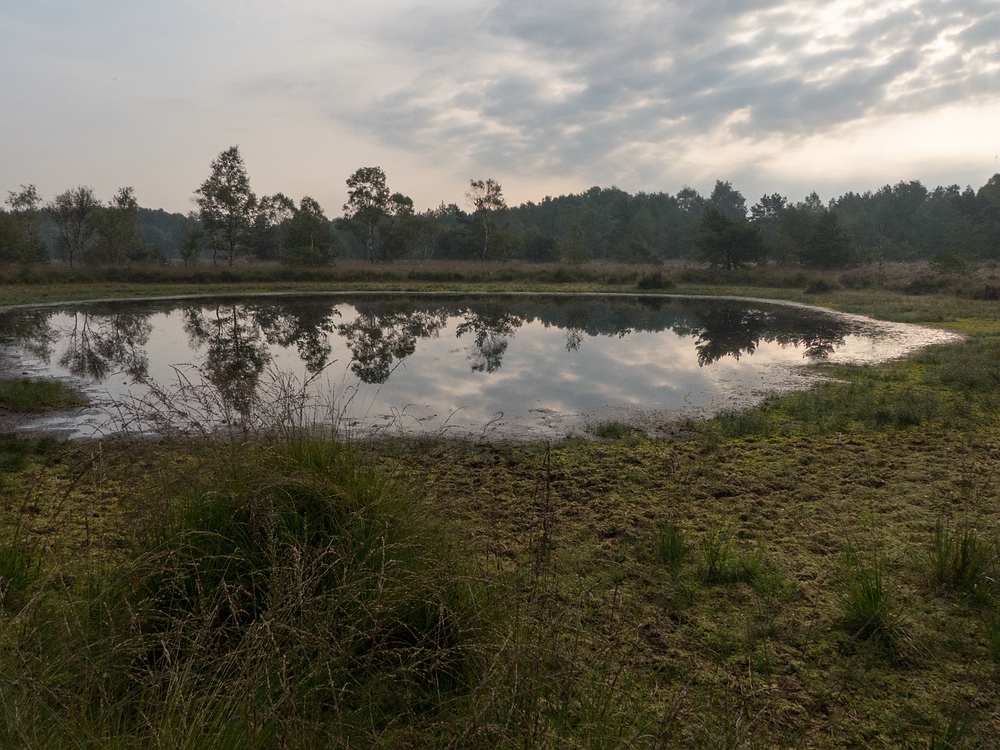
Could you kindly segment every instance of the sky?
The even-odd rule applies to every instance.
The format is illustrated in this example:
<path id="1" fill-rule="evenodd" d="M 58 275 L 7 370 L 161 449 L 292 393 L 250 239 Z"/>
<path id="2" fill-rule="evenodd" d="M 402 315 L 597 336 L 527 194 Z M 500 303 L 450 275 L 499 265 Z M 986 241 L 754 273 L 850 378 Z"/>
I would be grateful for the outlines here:
<path id="1" fill-rule="evenodd" d="M 0 197 L 33 183 L 46 201 L 68 188 L 88 184 L 105 201 L 121 186 L 133 186 L 140 205 L 187 213 L 217 154 L 238 144 L 256 194 L 310 195 L 333 217 L 342 214 L 347 179 L 359 166 L 382 166 L 391 189 L 413 197 L 418 211 L 451 202 L 464 206 L 470 179 L 498 179 L 510 206 L 601 186 L 673 194 L 688 185 L 707 195 L 717 180 L 729 181 L 752 202 L 778 191 L 795 202 L 814 190 L 824 199 L 907 180 L 978 188 L 1000 169 L 1000 0 L 437 0 L 433 2 L 333 0 L 0 0 Z"/>

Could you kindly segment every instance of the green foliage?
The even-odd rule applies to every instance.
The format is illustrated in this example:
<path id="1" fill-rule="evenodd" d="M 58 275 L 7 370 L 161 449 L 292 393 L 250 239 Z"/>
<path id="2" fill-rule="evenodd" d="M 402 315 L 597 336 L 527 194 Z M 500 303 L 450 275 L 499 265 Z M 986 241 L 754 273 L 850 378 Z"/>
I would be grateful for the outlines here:
<path id="1" fill-rule="evenodd" d="M 482 244 L 480 259 L 485 262 L 489 255 L 490 237 L 500 228 L 499 223 L 500 216 L 507 210 L 500 183 L 491 178 L 484 180 L 470 180 L 470 188 L 466 197 L 473 210 L 473 219 L 481 232 Z"/>
<path id="2" fill-rule="evenodd" d="M 815 279 L 808 284 L 804 291 L 807 294 L 827 294 L 831 292 L 839 290 L 841 287 L 836 283 L 826 279 Z"/>
<path id="3" fill-rule="evenodd" d="M 381 259 L 379 228 L 389 212 L 390 192 L 386 182 L 386 175 L 380 166 L 359 168 L 347 179 L 348 199 L 343 208 L 345 213 L 341 223 L 346 230 L 356 235 L 364 244 L 367 261 L 374 263 Z"/>
<path id="4" fill-rule="evenodd" d="M 211 174 L 195 192 L 199 209 L 199 218 L 205 244 L 211 251 L 214 264 L 220 256 L 231 266 L 240 258 L 250 254 L 254 239 L 254 227 L 257 209 L 257 198 L 251 189 L 248 175 L 238 146 L 233 146 L 221 153 L 211 164 Z"/>
<path id="5" fill-rule="evenodd" d="M 955 273 L 960 274 L 968 272 L 972 268 L 972 264 L 967 252 L 961 246 L 953 245 L 936 253 L 930 258 L 929 265 L 931 269 L 939 273 Z"/>
<path id="6" fill-rule="evenodd" d="M 15 435 L 0 436 L 0 473 L 16 472 L 22 469 L 26 464 L 28 456 L 32 450 L 29 442 Z"/>
<path id="7" fill-rule="evenodd" d="M 396 202 L 397 210 L 381 225 L 382 252 L 386 260 L 397 260 L 410 258 L 419 259 L 427 259 L 433 257 L 437 243 L 444 231 L 442 227 L 432 218 L 424 214 L 413 213 L 411 205 Z M 403 209 L 398 208 L 402 205 Z"/>
<path id="8" fill-rule="evenodd" d="M 991 396 L 1000 390 L 1000 338 L 977 336 L 965 342 L 959 347 L 931 350 L 921 355 L 921 360 L 934 365 L 932 382 L 951 388 L 966 394 L 980 396 Z"/>
<path id="9" fill-rule="evenodd" d="M 755 408 L 732 410 L 726 410 L 718 413 L 708 425 L 709 429 L 717 428 L 722 436 L 728 438 L 737 438 L 752 435 L 765 435 L 772 434 L 779 428 L 771 412 L 765 406 Z"/>
<path id="10" fill-rule="evenodd" d="M 674 281 L 663 275 L 662 271 L 658 270 L 654 270 L 643 274 L 636 283 L 637 290 L 662 290 L 674 288 L 676 285 Z"/>
<path id="11" fill-rule="evenodd" d="M 746 200 L 729 182 L 718 180 L 709 198 L 686 186 L 675 195 L 660 193 L 631 195 L 617 188 L 598 188 L 508 208 L 496 180 L 472 180 L 468 213 L 452 203 L 415 215 L 411 200 L 388 190 L 381 167 L 365 167 L 352 174 L 342 228 L 355 234 L 369 260 L 418 258 L 521 257 L 532 262 L 558 261 L 557 244 L 563 241 L 564 261 L 576 264 L 592 259 L 637 264 L 659 263 L 664 259 L 703 259 L 720 268 L 763 262 L 765 257 L 780 266 L 802 265 L 817 268 L 841 268 L 860 263 L 877 263 L 881 272 L 884 262 L 928 259 L 933 274 L 964 275 L 980 261 L 996 260 L 1000 223 L 995 219 L 999 179 L 995 176 L 977 191 L 952 185 L 929 190 L 917 181 L 902 182 L 861 194 L 849 192 L 824 204 L 815 192 L 796 204 L 776 193 L 764 196 L 750 210 L 751 221 L 746 221 Z M 27 185 L 8 199 L 16 228 L 0 214 L 0 262 L 40 263 L 48 259 L 41 202 L 33 185 Z M 136 245 L 134 235 L 124 244 L 117 240 L 95 243 L 130 248 L 135 261 L 179 256 L 185 218 L 180 214 L 138 209 L 143 242 Z M 232 213 L 232 232 L 240 236 L 237 249 L 217 237 L 216 224 L 206 234 L 206 246 L 216 255 L 240 257 L 250 249 L 263 259 L 278 259 L 281 254 L 260 231 L 255 209 L 248 204 Z M 231 148 L 212 163 L 221 167 L 196 193 L 211 186 L 222 201 L 236 207 L 240 195 L 251 197 L 241 158 L 236 166 Z M 719 233 L 702 224 L 708 212 L 716 212 L 740 228 L 731 243 L 711 243 L 704 238 Z M 57 251 L 75 264 L 81 257 L 81 243 L 60 230 Z M 83 238 L 92 262 L 108 263 L 109 248 L 91 247 L 92 236 Z M 502 247 L 490 248 L 500 236 L 498 217 L 502 211 L 508 234 Z M 421 221 L 398 220 L 406 209 Z M 112 213 L 106 213 L 90 224 L 103 224 Z M 147 243 L 157 250 L 152 256 L 142 251 Z M 93 228 L 108 238 L 120 233 Z M 220 179 L 223 170 L 234 179 Z"/>
<path id="12" fill-rule="evenodd" d="M 746 204 L 744 196 L 737 190 L 733 188 L 731 182 L 717 180 L 708 201 L 709 210 L 714 210 L 728 218 L 739 222 L 746 219 Z"/>
<path id="13" fill-rule="evenodd" d="M 94 240 L 81 258 L 88 263 L 119 265 L 129 262 L 138 262 L 156 260 L 160 254 L 146 242 L 141 229 L 139 207 L 132 187 L 122 187 L 106 207 L 102 207 L 94 218 L 95 232 Z"/>
<path id="14" fill-rule="evenodd" d="M 709 208 L 704 214 L 696 243 L 699 250 L 701 259 L 707 262 L 714 268 L 721 268 L 731 270 L 753 263 L 761 263 L 764 259 L 764 246 L 759 226 L 744 219 L 732 218 L 713 208 Z"/>
<path id="15" fill-rule="evenodd" d="M 553 235 L 543 232 L 535 227 L 530 227 L 521 235 L 522 256 L 525 260 L 535 263 L 550 263 L 558 261 L 560 257 L 556 239 Z"/>
<path id="16" fill-rule="evenodd" d="M 194 213 L 187 218 L 184 232 L 179 241 L 179 255 L 182 262 L 186 265 L 192 265 L 198 262 L 204 245 L 204 234 L 202 230 L 200 222 Z"/>
<path id="17" fill-rule="evenodd" d="M 328 265 L 333 262 L 334 258 L 344 252 L 343 243 L 332 233 L 332 226 L 318 203 L 307 195 L 301 201 L 288 223 L 287 249 L 281 255 L 282 262 L 292 265 L 307 266 L 319 266 Z"/>
<path id="18" fill-rule="evenodd" d="M 168 212 L 162 209 L 151 209 L 139 207 L 139 221 L 142 235 L 147 245 L 153 249 L 157 256 L 172 259 L 177 258 L 184 259 L 181 249 L 182 242 L 185 235 L 189 230 L 191 218 L 197 221 L 197 213 L 192 212 L 187 215 L 179 213 Z"/>
<path id="19" fill-rule="evenodd" d="M 853 261 L 851 238 L 839 225 L 837 214 L 832 211 L 824 211 L 819 215 L 814 228 L 800 253 L 800 259 L 803 265 L 812 268 L 843 268 L 849 266 Z"/>
<path id="20" fill-rule="evenodd" d="M 96 197 L 92 189 L 86 186 L 79 186 L 58 195 L 46 206 L 46 212 L 54 223 L 57 231 L 57 254 L 72 266 L 78 261 L 83 260 L 91 250 L 102 208 L 101 202 Z"/>
<path id="21" fill-rule="evenodd" d="M 701 546 L 705 566 L 702 578 L 708 583 L 724 583 L 734 581 L 736 572 L 735 563 L 736 555 L 729 537 L 717 528 L 702 537 Z"/>
<path id="22" fill-rule="evenodd" d="M 265 195 L 258 199 L 253 222 L 253 253 L 256 258 L 262 260 L 275 260 L 281 258 L 288 250 L 288 226 L 296 210 L 294 201 L 280 192 L 273 195 Z"/>
<path id="23" fill-rule="evenodd" d="M 559 238 L 556 244 L 556 252 L 559 259 L 572 265 L 578 266 L 592 259 L 592 253 L 583 233 L 578 226 L 574 225 L 566 234 Z"/>
<path id="24" fill-rule="evenodd" d="M 12 208 L 10 213 L 0 211 L 0 262 L 28 264 L 49 262 L 49 254 L 43 238 L 43 218 L 42 201 L 34 185 L 21 185 L 21 191 L 8 191 L 7 204 Z"/>
<path id="25" fill-rule="evenodd" d="M 810 432 L 827 433 L 845 431 L 857 426 L 872 430 L 899 430 L 927 423 L 942 414 L 944 409 L 940 396 L 933 391 L 926 390 L 916 393 L 913 388 L 888 388 L 871 379 L 848 383 L 821 383 L 804 392 L 792 394 L 782 399 L 781 408 L 789 416 L 797 420 Z"/>

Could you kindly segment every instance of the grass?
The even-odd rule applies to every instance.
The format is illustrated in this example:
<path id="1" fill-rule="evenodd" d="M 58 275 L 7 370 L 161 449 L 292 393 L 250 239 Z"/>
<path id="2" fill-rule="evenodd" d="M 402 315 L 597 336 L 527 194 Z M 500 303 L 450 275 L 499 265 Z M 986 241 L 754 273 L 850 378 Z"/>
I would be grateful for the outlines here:
<path id="1" fill-rule="evenodd" d="M 932 580 L 934 584 L 948 588 L 970 599 L 982 601 L 988 598 L 990 585 L 994 582 L 989 567 L 989 550 L 975 529 L 967 526 L 951 527 L 940 521 L 935 526 L 933 541 L 929 557 Z"/>
<path id="2" fill-rule="evenodd" d="M 304 439 L 272 450 L 262 445 L 218 446 L 227 457 L 185 485 L 175 486 L 158 507 L 145 507 L 138 524 L 111 561 L 80 571 L 85 583 L 61 594 L 38 592 L 35 607 L 23 605 L 36 566 L 13 538 L 0 551 L 6 609 L 14 615 L 6 624 L 5 641 L 14 635 L 29 650 L 5 653 L 0 729 L 5 746 L 120 744 L 137 745 L 270 747 L 284 744 L 309 745 L 335 728 L 341 742 L 367 744 L 377 737 L 405 736 L 435 722 L 465 701 L 477 682 L 485 593 L 448 550 L 448 542 L 421 525 L 410 489 L 374 471 L 349 448 L 335 441 Z"/>
<path id="3" fill-rule="evenodd" d="M 618 421 L 603 421 L 595 423 L 588 424 L 584 430 L 590 434 L 596 437 L 608 440 L 621 440 L 633 437 L 638 431 L 637 427 Z"/>
<path id="4" fill-rule="evenodd" d="M 280 440 L 259 432 L 228 441 L 176 440 L 45 443 L 18 438 L 1 445 L 0 572 L 9 595 L 0 611 L 0 741 L 10 747 L 822 747 L 995 747 L 1000 730 L 1000 628 L 996 596 L 1000 503 L 994 472 L 1000 449 L 1000 404 L 995 390 L 1000 313 L 967 296 L 913 295 L 836 278 L 838 289 L 813 293 L 818 302 L 905 319 L 945 320 L 969 339 L 875 368 L 826 368 L 834 382 L 704 422 L 691 422 L 671 440 L 575 438 L 543 445 L 396 438 L 351 445 L 286 432 Z M 683 289 L 702 283 L 663 269 Z"/>
<path id="5" fill-rule="evenodd" d="M 661 533 L 657 541 L 657 556 L 659 560 L 672 574 L 676 575 L 680 572 L 681 567 L 691 551 L 691 547 L 682 529 L 671 522 Z"/>
<path id="6" fill-rule="evenodd" d="M 899 612 L 886 579 L 886 560 L 877 552 L 865 554 L 850 546 L 844 556 L 844 572 L 839 598 L 842 614 L 842 625 L 852 638 L 865 641 L 874 641 L 891 648 L 896 647 L 904 634 Z"/>
<path id="7" fill-rule="evenodd" d="M 87 400 L 85 396 L 71 387 L 57 380 L 20 378 L 0 378 L 0 408 L 19 413 L 39 413 L 72 409 L 86 404 Z"/>

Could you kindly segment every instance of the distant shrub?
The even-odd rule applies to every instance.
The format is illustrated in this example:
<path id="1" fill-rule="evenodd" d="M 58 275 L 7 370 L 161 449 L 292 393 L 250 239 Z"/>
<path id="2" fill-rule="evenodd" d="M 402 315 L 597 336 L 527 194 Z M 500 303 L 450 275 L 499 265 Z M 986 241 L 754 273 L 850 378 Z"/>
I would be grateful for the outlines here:
<path id="1" fill-rule="evenodd" d="M 939 275 L 931 274 L 921 274 L 907 283 L 902 290 L 907 294 L 914 295 L 933 294 L 945 292 L 949 289 L 950 283 L 947 278 Z"/>
<path id="2" fill-rule="evenodd" d="M 988 283 L 982 287 L 980 292 L 978 295 L 974 295 L 974 298 L 990 301 L 1000 301 L 1000 286 L 995 286 Z"/>
<path id="3" fill-rule="evenodd" d="M 929 267 L 933 270 L 939 273 L 965 273 L 972 269 L 972 263 L 967 253 L 959 247 L 953 246 L 936 253 L 929 261 Z"/>
<path id="4" fill-rule="evenodd" d="M 637 289 L 644 290 L 654 290 L 669 289 L 677 286 L 671 279 L 664 277 L 662 271 L 656 270 L 644 274 L 640 277 L 636 284 Z"/>
<path id="5" fill-rule="evenodd" d="M 856 290 L 873 288 L 883 286 L 887 280 L 885 274 L 867 267 L 865 268 L 852 269 L 839 274 L 838 281 L 840 287 L 847 289 L 852 289 Z"/>
<path id="6" fill-rule="evenodd" d="M 840 285 L 825 278 L 819 278 L 811 281 L 804 290 L 806 294 L 822 294 L 832 292 L 841 289 Z"/>

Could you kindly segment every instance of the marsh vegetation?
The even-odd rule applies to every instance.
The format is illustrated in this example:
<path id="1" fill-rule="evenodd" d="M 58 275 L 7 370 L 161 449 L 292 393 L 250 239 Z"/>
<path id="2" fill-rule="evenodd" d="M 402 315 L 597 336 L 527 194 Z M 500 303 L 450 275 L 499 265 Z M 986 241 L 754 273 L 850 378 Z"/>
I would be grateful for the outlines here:
<path id="1" fill-rule="evenodd" d="M 114 439 L 72 442 L 21 436 L 0 442 L 3 510 L 0 575 L 0 742 L 10 747 L 415 747 L 993 747 L 1000 732 L 1000 502 L 994 469 L 1000 453 L 1000 317 L 995 304 L 952 293 L 912 295 L 886 288 L 850 289 L 831 274 L 821 303 L 885 318 L 942 324 L 968 338 L 876 367 L 831 365 L 836 382 L 768 400 L 758 408 L 677 424 L 670 439 L 653 440 L 613 423 L 592 425 L 599 437 L 513 444 L 417 437 L 358 442 L 298 430 L 293 418 L 209 438 Z"/>

